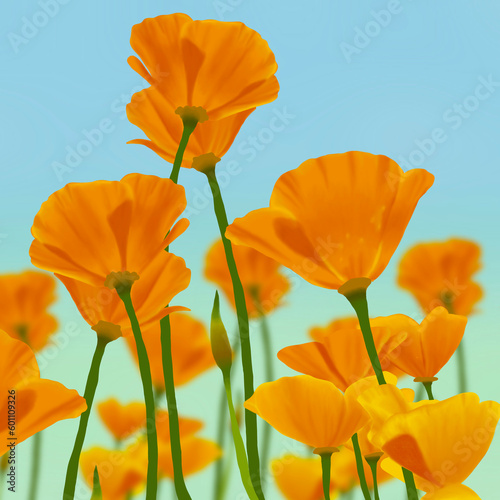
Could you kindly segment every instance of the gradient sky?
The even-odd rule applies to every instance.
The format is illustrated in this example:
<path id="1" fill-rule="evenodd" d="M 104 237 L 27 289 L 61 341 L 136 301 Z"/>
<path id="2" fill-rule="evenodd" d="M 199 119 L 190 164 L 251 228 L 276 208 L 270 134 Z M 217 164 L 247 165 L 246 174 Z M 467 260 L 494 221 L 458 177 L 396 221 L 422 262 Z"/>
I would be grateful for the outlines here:
<path id="1" fill-rule="evenodd" d="M 420 312 L 411 297 L 395 285 L 397 264 L 403 252 L 416 242 L 459 236 L 472 239 L 482 244 L 484 269 L 477 275 L 486 292 L 478 314 L 470 319 L 466 335 L 471 388 L 483 398 L 500 400 L 498 356 L 500 350 L 499 321 L 500 240 L 498 235 L 500 143 L 498 136 L 500 121 L 500 3 L 495 0 L 470 1 L 380 0 L 370 2 L 329 0 L 296 1 L 232 0 L 136 1 L 20 0 L 6 4 L 0 21 L 2 70 L 0 77 L 1 126 L 0 272 L 12 272 L 29 268 L 30 225 L 40 205 L 53 192 L 68 183 L 119 178 L 131 171 L 169 176 L 170 166 L 145 147 L 125 143 L 144 134 L 126 120 L 124 109 L 132 94 L 146 85 L 128 66 L 130 28 L 145 18 L 182 11 L 197 19 L 213 18 L 228 21 L 242 21 L 265 37 L 276 56 L 281 90 L 278 100 L 257 110 L 245 123 L 231 150 L 217 168 L 222 173 L 230 160 L 239 164 L 223 191 L 230 220 L 267 204 L 276 178 L 308 158 L 351 150 L 386 154 L 406 168 L 423 167 L 436 175 L 436 183 L 420 203 L 399 248 L 384 274 L 369 291 L 372 316 L 404 313 L 418 318 Z M 180 180 L 186 187 L 191 227 L 176 243 L 175 252 L 184 257 L 194 274 L 190 288 L 176 298 L 176 303 L 190 307 L 196 317 L 208 321 L 214 289 L 201 278 L 204 252 L 218 234 L 203 175 L 182 169 Z M 60 320 L 59 347 L 39 356 L 42 373 L 82 392 L 94 345 L 93 335 L 65 291 L 60 286 L 60 300 L 53 310 Z M 305 341 L 308 328 L 349 313 L 348 303 L 340 296 L 297 279 L 287 305 L 270 318 L 275 352 L 286 345 Z M 41 500 L 59 498 L 77 424 L 77 420 L 58 423 L 44 433 L 45 449 Z M 123 344 L 116 343 L 107 351 L 96 401 L 115 395 L 125 402 L 142 397 L 139 376 Z M 215 436 L 215 416 L 220 386 L 220 375 L 214 371 L 178 391 L 181 414 L 207 418 L 204 436 Z M 491 498 L 497 487 L 500 441 L 497 437 L 486 458 L 466 482 L 483 498 Z M 102 141 L 62 174 L 55 172 L 91 130 L 102 127 Z M 29 441 L 19 447 L 19 499 L 26 498 L 31 449 Z M 441 373 L 436 397 L 446 397 L 456 393 L 455 366 L 452 362 Z M 194 498 L 204 499 L 213 476 L 212 468 L 188 480 Z M 95 415 L 91 418 L 86 445 L 112 443 Z M 303 448 L 274 433 L 273 456 Z M 259 332 L 254 326 L 254 352 L 257 381 L 262 381 Z M 386 498 L 403 498 L 403 485 L 394 483 L 381 489 Z M 236 469 L 228 499 L 242 499 Z M 234 324 L 233 314 L 226 306 L 223 312 L 229 328 Z M 293 374 L 276 360 L 278 375 Z M 65 332 L 76 324 L 79 332 L 68 340 Z M 281 498 L 270 484 L 268 499 Z M 269 132 L 275 116 L 282 125 Z M 239 383 L 239 365 L 235 371 L 235 383 Z"/>

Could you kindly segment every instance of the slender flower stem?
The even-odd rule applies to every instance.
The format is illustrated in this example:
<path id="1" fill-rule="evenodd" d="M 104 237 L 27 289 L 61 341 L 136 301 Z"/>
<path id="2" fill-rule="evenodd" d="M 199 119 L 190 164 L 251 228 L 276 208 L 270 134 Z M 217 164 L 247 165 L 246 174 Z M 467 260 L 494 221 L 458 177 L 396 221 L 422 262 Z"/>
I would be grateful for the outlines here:
<path id="1" fill-rule="evenodd" d="M 434 400 L 434 397 L 432 389 L 432 382 L 422 382 L 422 384 L 424 387 L 427 393 L 429 401 L 430 400 Z"/>
<path id="2" fill-rule="evenodd" d="M 221 449 L 225 447 L 227 424 L 227 412 L 226 393 L 224 388 L 220 395 L 218 417 L 218 421 L 217 442 Z M 213 496 L 214 500 L 223 500 L 224 496 L 223 486 L 224 474 L 224 459 L 216 461 L 215 468 L 214 494 Z"/>
<path id="3" fill-rule="evenodd" d="M 371 500 L 371 497 L 367 483 L 364 470 L 363 459 L 360 447 L 357 433 L 355 433 L 351 439 L 356 460 L 356 465 L 361 489 L 365 500 Z"/>
<path id="4" fill-rule="evenodd" d="M 33 436 L 32 458 L 31 471 L 30 486 L 28 500 L 36 500 L 37 496 L 38 487 L 40 474 L 41 450 L 42 442 L 42 435 L 40 431 Z"/>
<path id="5" fill-rule="evenodd" d="M 331 457 L 332 453 L 325 453 L 321 455 L 322 474 L 323 490 L 325 500 L 330 500 L 330 487 L 331 465 Z"/>
<path id="6" fill-rule="evenodd" d="M 177 184 L 180 170 L 182 164 L 184 153 L 188 144 L 189 139 L 191 135 L 195 129 L 197 124 L 196 122 L 184 122 L 183 131 L 182 135 L 175 158 L 170 178 L 173 182 Z"/>
<path id="7" fill-rule="evenodd" d="M 368 305 L 366 295 L 366 289 L 372 281 L 367 278 L 357 278 L 350 280 L 340 287 L 338 291 L 346 297 L 356 312 L 368 354 L 379 385 L 387 384 L 386 382 L 378 355 L 374 341 L 369 319 Z M 406 486 L 408 492 L 415 490 L 416 494 L 413 472 L 403 469 Z"/>
<path id="8" fill-rule="evenodd" d="M 249 467 L 245 451 L 245 447 L 240 433 L 232 396 L 230 378 L 229 374 L 223 374 L 223 378 L 227 401 L 231 422 L 231 426 L 238 466 L 243 484 L 248 495 L 251 500 L 258 500 L 258 497 L 254 489 L 250 474 Z"/>
<path id="9" fill-rule="evenodd" d="M 63 494 L 63 500 L 73 500 L 74 498 L 80 456 L 82 449 L 86 433 L 89 418 L 95 393 L 99 378 L 99 371 L 101 363 L 108 340 L 102 337 L 98 337 L 96 346 L 88 376 L 84 394 L 87 405 L 87 410 L 81 414 L 78 430 L 73 449 L 68 465 Z"/>
<path id="10" fill-rule="evenodd" d="M 161 332 L 160 337 L 162 353 L 162 362 L 165 386 L 165 393 L 169 416 L 169 421 L 170 443 L 174 474 L 174 486 L 176 494 L 180 500 L 192 500 L 185 484 L 182 466 L 182 452 L 180 440 L 179 422 L 175 390 L 175 385 L 173 371 L 173 364 L 171 344 L 171 327 L 169 315 L 168 315 L 160 321 Z M 191 135 L 197 126 L 197 121 L 183 119 L 183 133 L 176 154 L 170 178 L 173 182 L 177 184 L 183 157 Z M 167 246 L 166 251 L 169 250 Z"/>
<path id="11" fill-rule="evenodd" d="M 463 393 L 467 392 L 468 388 L 467 379 L 467 367 L 465 353 L 465 348 L 464 341 L 463 338 L 457 349 L 456 353 L 458 365 L 458 375 L 459 389 L 459 393 Z"/>
<path id="12" fill-rule="evenodd" d="M 349 291 L 344 293 L 339 289 L 339 292 L 344 294 L 354 309 L 358 318 L 367 351 L 375 374 L 380 385 L 382 385 L 386 383 L 385 379 L 374 341 L 369 319 L 368 306 L 366 295 L 366 288 L 360 288 L 353 291 Z"/>
<path id="13" fill-rule="evenodd" d="M 262 341 L 264 349 L 265 371 L 265 381 L 269 382 L 274 380 L 273 350 L 272 351 L 271 337 L 266 314 L 264 310 L 257 290 L 252 293 L 253 300 L 259 315 L 261 329 Z M 261 442 L 261 476 L 265 475 L 267 471 L 272 433 L 272 427 L 266 422 L 262 420 L 264 427 Z"/>
<path id="14" fill-rule="evenodd" d="M 146 487 L 146 500 L 155 500 L 157 496 L 158 470 L 158 447 L 156 425 L 154 395 L 150 365 L 146 348 L 142 335 L 137 317 L 132 302 L 130 292 L 130 287 L 117 293 L 123 302 L 131 324 L 137 350 L 140 371 L 143 388 L 146 410 L 147 431 L 148 453 L 148 465 Z"/>
<path id="15" fill-rule="evenodd" d="M 467 377 L 467 365 L 465 353 L 465 343 L 464 339 L 462 339 L 456 351 L 456 355 L 458 368 L 458 379 L 459 393 L 463 393 L 467 392 L 468 388 Z M 445 300 L 444 304 L 447 310 L 451 314 L 456 314 L 453 307 L 452 300 Z"/>
<path id="16" fill-rule="evenodd" d="M 404 468 L 402 468 L 407 492 L 408 500 L 419 500 L 419 496 L 416 487 L 413 474 L 412 472 Z"/>
<path id="17" fill-rule="evenodd" d="M 380 500 L 380 498 L 378 488 L 377 473 L 377 469 L 378 463 L 380 459 L 380 456 L 372 456 L 370 457 L 365 457 L 366 462 L 367 462 L 370 467 L 372 474 L 374 489 L 373 488 L 374 494 L 374 496 L 375 500 Z"/>
<path id="18" fill-rule="evenodd" d="M 169 420 L 170 441 L 174 475 L 174 482 L 175 490 L 179 500 L 192 500 L 184 480 L 182 465 L 182 453 L 180 437 L 179 422 L 174 380 L 172 351 L 171 348 L 171 329 L 170 318 L 168 315 L 160 320 L 161 332 L 162 361 Z"/>
<path id="19" fill-rule="evenodd" d="M 220 190 L 215 173 L 215 168 L 205 171 L 212 193 L 215 212 L 230 274 L 232 281 L 240 338 L 244 381 L 244 396 L 247 401 L 254 393 L 251 347 L 249 333 L 249 322 L 244 291 L 237 269 L 231 244 L 225 235 L 228 224 L 227 216 Z M 261 485 L 258 440 L 257 421 L 256 414 L 245 409 L 245 421 L 247 452 L 251 478 L 256 492 L 260 500 L 264 499 Z"/>
<path id="20" fill-rule="evenodd" d="M 224 500 L 231 475 L 232 463 L 233 462 L 232 458 L 225 453 L 223 458 L 215 463 L 214 500 Z M 219 416 L 217 442 L 221 448 L 224 448 L 227 434 L 227 418 L 226 395 L 225 388 L 222 387 L 219 406 Z M 233 364 L 239 352 L 239 342 L 235 342 L 233 348 Z"/>

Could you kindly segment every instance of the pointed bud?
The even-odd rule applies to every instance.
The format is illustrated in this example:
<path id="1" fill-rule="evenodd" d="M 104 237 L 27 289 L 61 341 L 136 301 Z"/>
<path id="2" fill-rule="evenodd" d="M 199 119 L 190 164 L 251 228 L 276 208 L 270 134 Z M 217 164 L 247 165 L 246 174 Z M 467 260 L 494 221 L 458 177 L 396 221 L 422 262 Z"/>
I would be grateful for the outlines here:
<path id="1" fill-rule="evenodd" d="M 225 376 L 228 375 L 232 365 L 232 360 L 233 354 L 227 334 L 227 333 L 221 318 L 220 313 L 219 297 L 218 292 L 216 292 L 214 302 L 211 319 L 210 332 L 212 352 L 215 361 Z"/>
<path id="2" fill-rule="evenodd" d="M 93 489 L 92 493 L 91 500 L 102 500 L 102 492 L 101 488 L 99 475 L 98 468 L 96 465 L 94 469 L 93 480 Z"/>

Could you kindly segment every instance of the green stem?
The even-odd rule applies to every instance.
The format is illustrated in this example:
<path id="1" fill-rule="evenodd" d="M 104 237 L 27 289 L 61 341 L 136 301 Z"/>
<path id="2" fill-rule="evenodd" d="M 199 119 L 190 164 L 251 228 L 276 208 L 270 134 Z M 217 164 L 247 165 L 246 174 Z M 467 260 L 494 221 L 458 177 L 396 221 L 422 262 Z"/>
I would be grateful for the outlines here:
<path id="1" fill-rule="evenodd" d="M 231 244 L 225 235 L 228 224 L 227 216 L 220 190 L 215 173 L 215 168 L 205 172 L 212 192 L 215 212 L 225 252 L 228 267 L 232 281 L 240 338 L 244 381 L 244 396 L 246 401 L 254 394 L 252 358 L 249 331 L 249 322 L 244 291 L 237 269 Z M 249 410 L 245 410 L 245 421 L 247 452 L 250 472 L 255 491 L 260 500 L 264 500 L 261 484 L 258 442 L 257 420 L 256 415 Z"/>
<path id="2" fill-rule="evenodd" d="M 413 474 L 412 472 L 404 468 L 402 468 L 407 492 L 408 500 L 419 500 L 419 496 L 416 487 Z"/>
<path id="3" fill-rule="evenodd" d="M 462 339 L 456 351 L 457 364 L 458 374 L 458 379 L 459 393 L 463 393 L 467 392 L 468 388 L 467 377 L 467 366 L 465 352 L 465 348 L 464 339 Z M 452 298 L 448 300 L 444 300 L 444 305 L 449 313 L 450 314 L 455 314 Z"/>
<path id="4" fill-rule="evenodd" d="M 258 500 L 258 497 L 254 489 L 252 480 L 250 474 L 245 448 L 240 432 L 234 406 L 232 395 L 230 379 L 229 375 L 223 374 L 223 378 L 227 401 L 231 422 L 231 427 L 237 460 L 238 465 L 242 482 L 248 495 L 251 500 Z"/>
<path id="5" fill-rule="evenodd" d="M 170 318 L 168 315 L 160 320 L 161 334 L 162 361 L 169 420 L 170 442 L 174 475 L 174 482 L 175 490 L 179 500 L 192 500 L 184 480 L 182 464 L 182 453 L 180 437 L 179 422 L 178 412 L 176 399 L 171 342 L 171 329 Z"/>
<path id="6" fill-rule="evenodd" d="M 177 184 L 180 170 L 182 163 L 184 154 L 190 137 L 196 127 L 197 123 L 188 123 L 184 122 L 182 136 L 176 153 L 170 178 L 173 182 Z"/>
<path id="7" fill-rule="evenodd" d="M 459 393 L 463 393 L 467 392 L 468 388 L 467 379 L 467 372 L 464 341 L 463 338 L 458 347 L 456 352 L 458 365 L 458 373 L 459 389 Z"/>
<path id="8" fill-rule="evenodd" d="M 363 459 L 360 447 L 357 433 L 355 433 L 351 439 L 356 460 L 356 465 L 361 489 L 365 500 L 371 500 L 371 497 L 367 483 L 364 470 Z"/>
<path id="9" fill-rule="evenodd" d="M 29 500 L 36 500 L 40 474 L 41 445 L 42 436 L 40 431 L 33 436 L 32 458 L 30 483 L 29 496 L 28 495 Z"/>
<path id="10" fill-rule="evenodd" d="M 373 483 L 374 487 L 373 485 L 374 496 L 375 500 L 380 500 L 379 492 L 378 489 L 377 472 L 377 468 L 380 457 L 372 457 L 368 458 L 364 457 L 366 461 L 370 467 L 372 473 Z"/>
<path id="11" fill-rule="evenodd" d="M 429 401 L 430 400 L 434 400 L 434 396 L 432 390 L 432 382 L 423 382 L 422 384 L 424 387 L 427 393 Z"/>
<path id="12" fill-rule="evenodd" d="M 366 289 L 361 289 L 349 294 L 345 295 L 354 309 L 358 318 L 364 341 L 371 363 L 379 384 L 382 385 L 386 383 L 385 379 L 374 341 L 369 319 L 368 306 L 366 295 Z"/>
<path id="13" fill-rule="evenodd" d="M 325 500 L 330 500 L 330 487 L 331 465 L 331 453 L 326 453 L 321 455 L 322 475 L 323 491 Z"/>
<path id="14" fill-rule="evenodd" d="M 84 394 L 87 405 L 87 410 L 81 414 L 79 425 L 72 453 L 68 465 L 63 494 L 63 500 L 74 500 L 76 483 L 78 472 L 79 461 L 86 433 L 89 418 L 95 393 L 99 378 L 99 371 L 101 363 L 108 340 L 98 337 L 96 346 L 88 376 Z"/>
<path id="15" fill-rule="evenodd" d="M 169 315 L 160 320 L 161 335 L 162 362 L 169 419 L 170 443 L 174 474 L 174 487 L 179 500 L 192 500 L 186 486 L 183 474 L 182 465 L 182 452 L 180 440 L 179 422 L 174 382 L 172 352 L 171 345 L 171 328 Z M 176 154 L 170 178 L 173 182 L 177 184 L 183 157 L 191 135 L 196 128 L 197 122 L 183 120 L 183 133 Z M 166 251 L 169 250 L 167 246 Z"/>
<path id="16" fill-rule="evenodd" d="M 220 396 L 218 416 L 218 423 L 217 442 L 221 449 L 225 449 L 227 417 L 226 394 L 225 390 L 222 390 Z M 222 459 L 216 462 L 215 467 L 214 496 L 214 500 L 223 500 L 224 496 L 223 486 L 224 472 L 224 460 Z"/>
<path id="17" fill-rule="evenodd" d="M 263 308 L 257 292 L 254 292 L 253 298 L 260 317 L 262 341 L 264 349 L 265 369 L 265 381 L 269 382 L 274 380 L 273 352 L 269 327 L 266 314 Z M 267 469 L 269 458 L 270 446 L 272 434 L 272 427 L 266 422 L 262 420 L 264 426 L 261 444 L 262 451 L 261 456 L 261 476 L 263 476 L 267 473 Z"/>
<path id="18" fill-rule="evenodd" d="M 138 356 L 139 366 L 143 389 L 146 411 L 148 454 L 148 463 L 146 487 L 146 500 L 155 500 L 157 496 L 158 470 L 158 448 L 153 387 L 149 360 L 137 317 L 132 302 L 130 292 L 130 288 L 128 288 L 118 294 L 123 302 L 130 321 L 135 341 Z"/>

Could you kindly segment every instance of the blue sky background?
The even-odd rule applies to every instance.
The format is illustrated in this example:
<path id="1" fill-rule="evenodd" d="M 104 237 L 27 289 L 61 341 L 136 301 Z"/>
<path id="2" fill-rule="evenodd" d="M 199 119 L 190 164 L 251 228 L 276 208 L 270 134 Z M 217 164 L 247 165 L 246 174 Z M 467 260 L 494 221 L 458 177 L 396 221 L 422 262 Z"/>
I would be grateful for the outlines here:
<path id="1" fill-rule="evenodd" d="M 0 103 L 1 107 L 0 138 L 2 191 L 0 198 L 0 272 L 12 272 L 29 268 L 30 225 L 41 203 L 53 192 L 69 182 L 117 179 L 132 171 L 168 176 L 171 167 L 145 147 L 125 143 L 144 134 L 125 119 L 124 108 L 132 93 L 144 87 L 144 82 L 128 66 L 130 28 L 144 18 L 181 11 L 199 19 L 239 20 L 261 33 L 276 55 L 281 90 L 278 100 L 257 110 L 246 122 L 233 146 L 218 168 L 221 172 L 231 160 L 239 163 L 223 192 L 230 219 L 267 204 L 276 178 L 308 158 L 355 149 L 388 155 L 407 169 L 412 165 L 426 168 L 436 176 L 435 184 L 420 203 L 398 250 L 383 276 L 369 289 L 372 316 L 402 313 L 418 317 L 420 313 L 413 299 L 395 285 L 396 266 L 403 252 L 416 242 L 458 236 L 472 239 L 482 244 L 484 268 L 477 277 L 486 291 L 478 314 L 470 319 L 466 335 L 471 388 L 483 398 L 500 400 L 498 356 L 500 350 L 499 317 L 500 243 L 498 233 L 498 189 L 500 158 L 500 71 L 498 55 L 500 40 L 500 4 L 494 0 L 471 1 L 349 0 L 270 1 L 254 0 L 117 1 L 72 0 L 44 2 L 51 15 L 43 15 L 42 1 L 20 0 L 4 5 L 0 25 Z M 209 317 L 214 288 L 201 279 L 204 252 L 218 234 L 203 176 L 182 169 L 180 181 L 185 184 L 192 227 L 176 241 L 175 252 L 184 257 L 194 274 L 190 288 L 175 300 L 191 308 L 194 315 L 206 321 Z M 93 334 L 80 316 L 65 290 L 60 286 L 60 301 L 53 309 L 62 326 L 57 338 L 62 347 L 40 354 L 41 374 L 82 392 L 94 345 Z M 305 341 L 308 328 L 349 313 L 347 301 L 338 295 L 298 279 L 285 307 L 270 318 L 275 352 L 286 345 Z M 40 500 L 60 498 L 66 466 L 77 428 L 77 420 L 61 422 L 44 433 L 43 491 Z M 116 342 L 107 351 L 96 401 L 115 395 L 125 402 L 143 397 L 138 373 L 123 344 Z M 215 417 L 220 385 L 219 374 L 214 371 L 178 391 L 181 414 L 206 418 L 205 436 L 215 436 Z M 500 442 L 497 437 L 484 461 L 466 482 L 483 498 L 490 499 L 497 490 Z M 64 163 L 69 148 L 77 148 L 87 132 L 104 124 L 107 130 L 101 143 L 68 172 L 56 176 L 54 162 Z M 26 498 L 30 459 L 30 442 L 19 446 L 19 499 Z M 452 362 L 442 372 L 435 391 L 440 398 L 456 393 L 455 367 Z M 212 468 L 188 480 L 194 498 L 203 499 L 214 474 Z M 91 419 L 86 445 L 113 444 L 95 415 Z M 273 456 L 302 449 L 281 435 L 274 434 Z M 261 347 L 256 326 L 253 342 L 257 382 L 262 381 Z M 403 486 L 395 482 L 381 489 L 385 498 L 403 498 Z M 242 499 L 236 469 L 228 499 Z M 284 116 L 282 130 L 269 134 L 269 123 L 275 115 Z M 483 81 L 489 81 L 489 92 L 479 89 L 482 100 L 473 99 Z M 68 340 L 64 332 L 76 324 L 79 332 Z M 235 321 L 227 306 L 224 313 L 229 329 Z M 279 375 L 293 374 L 276 360 Z M 271 484 L 268 499 L 281 498 Z M 391 9 L 391 16 L 376 14 Z"/>

